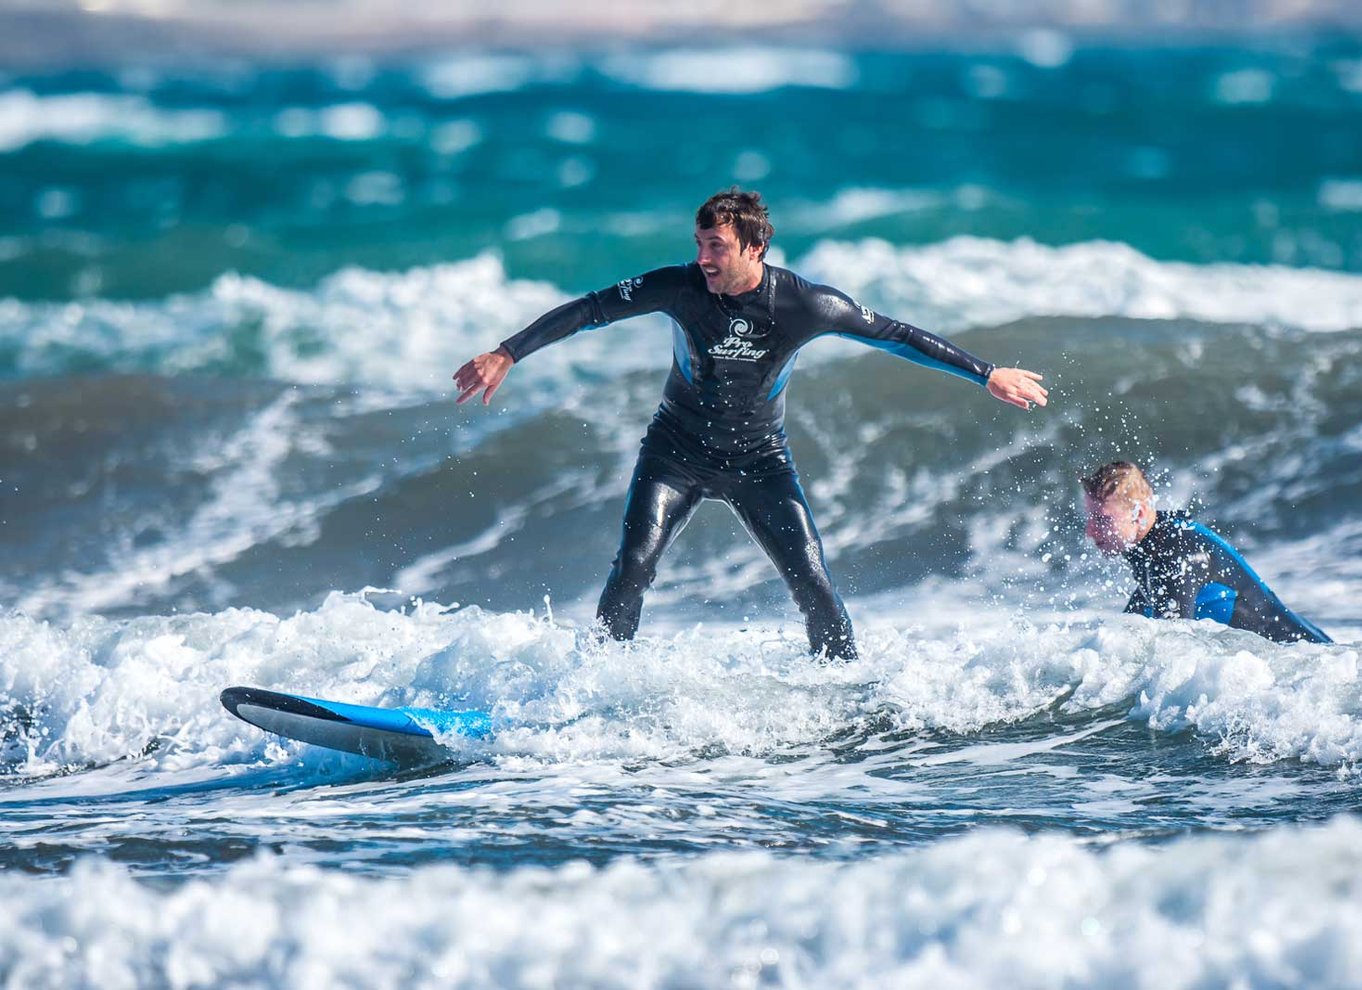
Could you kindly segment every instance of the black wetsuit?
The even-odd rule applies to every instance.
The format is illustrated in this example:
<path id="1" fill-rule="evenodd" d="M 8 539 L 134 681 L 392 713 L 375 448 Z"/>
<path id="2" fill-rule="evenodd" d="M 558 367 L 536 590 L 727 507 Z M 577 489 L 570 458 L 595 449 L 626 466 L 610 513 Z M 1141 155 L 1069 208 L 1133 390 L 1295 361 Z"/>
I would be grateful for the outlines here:
<path id="1" fill-rule="evenodd" d="M 660 406 L 646 434 L 629 491 L 620 548 L 599 603 L 598 618 L 615 638 L 630 639 L 638 627 L 644 593 L 652 581 L 661 555 L 704 497 L 726 501 L 776 566 L 804 616 L 812 650 L 843 658 L 856 655 L 850 620 L 826 570 L 822 545 L 797 475 L 784 430 L 784 391 L 800 347 L 825 333 L 846 336 L 983 385 L 994 368 L 937 336 L 875 313 L 835 289 L 810 283 L 787 270 L 766 265 L 758 288 L 733 297 L 709 292 L 697 263 L 655 270 L 562 305 L 501 344 L 516 361 L 577 331 L 652 312 L 664 312 L 673 319 L 673 363 Z"/>
<path id="2" fill-rule="evenodd" d="M 1140 542 L 1125 553 L 1138 585 L 1124 611 L 1156 618 L 1207 618 L 1281 642 L 1307 641 L 1318 643 L 1333 642 L 1321 630 L 1286 607 L 1229 543 L 1205 526 L 1192 520 L 1187 513 L 1158 511 L 1155 524 Z"/>

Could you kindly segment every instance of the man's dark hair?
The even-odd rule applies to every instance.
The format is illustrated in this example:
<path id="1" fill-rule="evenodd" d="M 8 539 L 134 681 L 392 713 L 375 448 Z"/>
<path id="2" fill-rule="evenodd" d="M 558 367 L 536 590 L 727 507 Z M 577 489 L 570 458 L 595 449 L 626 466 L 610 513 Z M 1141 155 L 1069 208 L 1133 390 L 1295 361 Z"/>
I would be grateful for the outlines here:
<path id="1" fill-rule="evenodd" d="M 765 256 L 774 232 L 766 205 L 762 203 L 760 193 L 733 186 L 728 190 L 717 193 L 709 198 L 696 212 L 696 225 L 702 229 L 710 229 L 729 224 L 733 225 L 741 247 L 746 249 L 753 245 L 761 246 L 761 258 Z"/>

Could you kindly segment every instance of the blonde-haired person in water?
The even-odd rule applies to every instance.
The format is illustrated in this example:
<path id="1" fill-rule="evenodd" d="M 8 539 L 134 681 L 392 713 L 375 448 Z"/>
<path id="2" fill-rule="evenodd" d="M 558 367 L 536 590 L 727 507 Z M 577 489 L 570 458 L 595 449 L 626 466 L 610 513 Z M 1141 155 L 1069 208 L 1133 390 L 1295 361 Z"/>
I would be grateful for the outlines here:
<path id="1" fill-rule="evenodd" d="M 1104 554 L 1125 556 L 1138 584 L 1124 611 L 1154 618 L 1207 618 L 1281 642 L 1306 641 L 1320 643 L 1333 642 L 1320 629 L 1288 609 L 1227 541 L 1183 511 L 1156 510 L 1156 494 L 1142 470 L 1131 462 L 1115 461 L 1102 466 L 1081 479 L 1087 517 L 1086 534 Z"/>

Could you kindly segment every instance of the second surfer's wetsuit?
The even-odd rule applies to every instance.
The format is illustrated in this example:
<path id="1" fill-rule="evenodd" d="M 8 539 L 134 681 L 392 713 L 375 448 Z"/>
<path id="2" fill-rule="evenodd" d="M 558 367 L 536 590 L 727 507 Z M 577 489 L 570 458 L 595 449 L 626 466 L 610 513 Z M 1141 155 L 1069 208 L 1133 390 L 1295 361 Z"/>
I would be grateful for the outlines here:
<path id="1" fill-rule="evenodd" d="M 1155 523 L 1143 539 L 1125 553 L 1138 585 L 1124 611 L 1156 618 L 1209 618 L 1235 628 L 1244 629 L 1277 642 L 1307 641 L 1317 643 L 1333 642 L 1320 629 L 1288 609 L 1228 542 L 1184 512 L 1158 511 Z"/>
<path id="2" fill-rule="evenodd" d="M 621 545 L 600 600 L 597 616 L 614 638 L 631 639 L 638 627 L 644 592 L 652 584 L 659 558 L 704 497 L 726 501 L 773 562 L 803 613 L 812 651 L 845 658 L 856 656 L 851 623 L 827 572 L 822 544 L 800 485 L 784 429 L 784 393 L 799 349 L 818 336 L 835 333 L 878 347 L 914 362 L 984 384 L 994 368 L 937 336 L 876 313 L 830 287 L 812 284 L 787 270 L 766 265 L 758 287 L 735 296 L 710 293 L 697 263 L 655 270 L 559 306 L 501 344 L 515 361 L 578 331 L 646 313 L 663 312 L 673 319 L 673 362 L 660 406 L 648 429 L 628 493 Z"/>

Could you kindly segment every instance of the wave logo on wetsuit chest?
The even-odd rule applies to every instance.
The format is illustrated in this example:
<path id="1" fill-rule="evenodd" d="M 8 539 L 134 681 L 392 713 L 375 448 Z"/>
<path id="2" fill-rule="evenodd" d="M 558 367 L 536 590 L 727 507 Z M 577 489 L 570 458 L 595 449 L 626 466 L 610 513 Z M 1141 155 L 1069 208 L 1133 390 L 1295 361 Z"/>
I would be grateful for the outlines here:
<path id="1" fill-rule="evenodd" d="M 729 360 L 757 362 L 769 352 L 769 348 L 757 348 L 751 343 L 752 339 L 766 336 L 767 330 L 754 327 L 750 320 L 740 317 L 735 317 L 730 320 L 727 338 L 709 348 L 709 353 L 712 357 Z"/>

